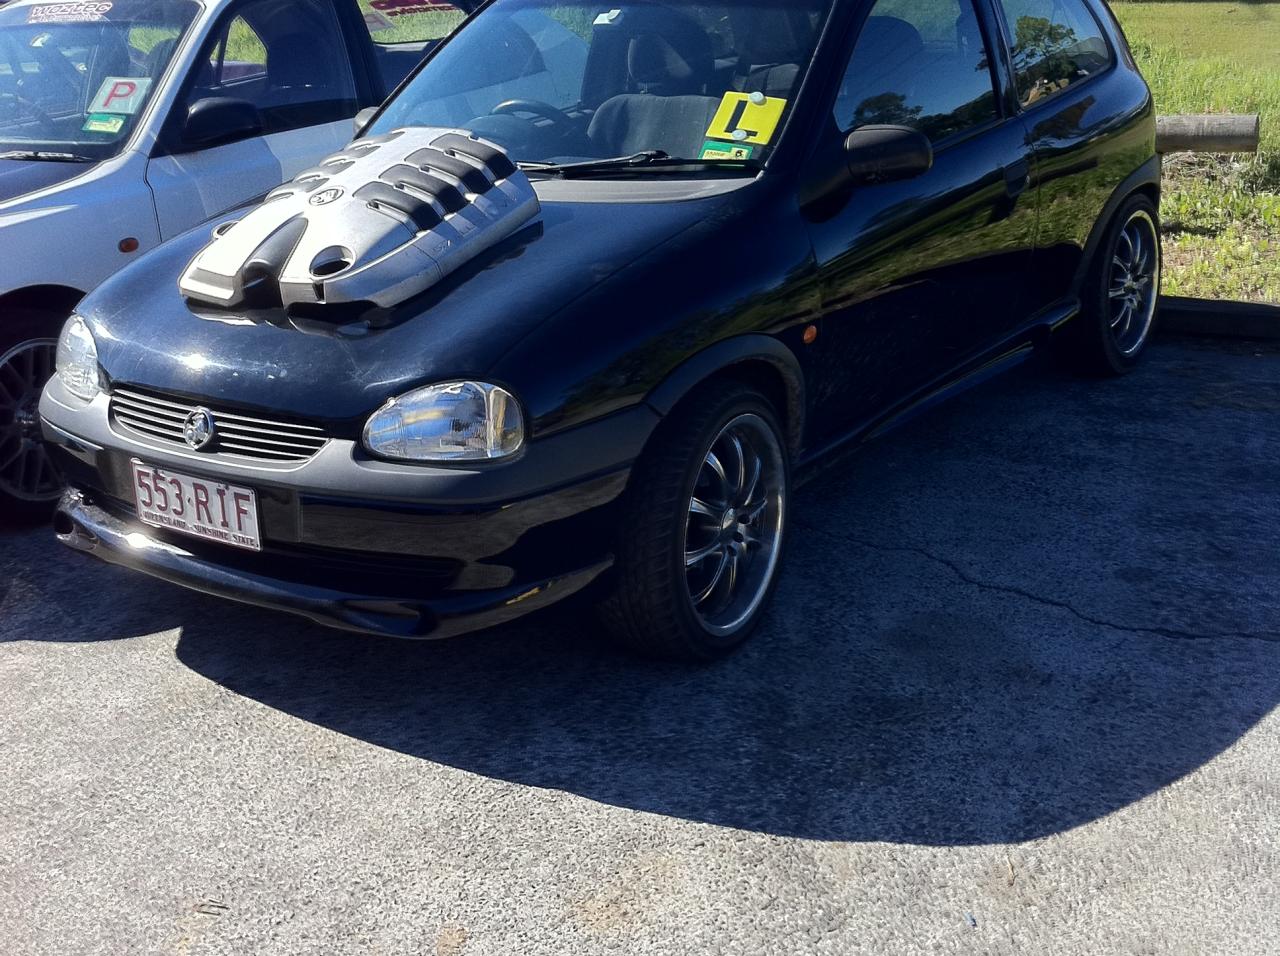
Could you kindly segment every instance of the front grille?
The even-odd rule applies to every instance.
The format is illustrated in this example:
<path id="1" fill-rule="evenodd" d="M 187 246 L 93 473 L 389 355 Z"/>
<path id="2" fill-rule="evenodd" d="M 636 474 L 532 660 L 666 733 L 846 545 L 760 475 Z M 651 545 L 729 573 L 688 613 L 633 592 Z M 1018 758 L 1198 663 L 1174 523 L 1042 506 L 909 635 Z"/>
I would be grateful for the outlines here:
<path id="1" fill-rule="evenodd" d="M 188 416 L 199 408 L 207 408 L 215 423 L 215 438 L 205 451 L 229 457 L 280 463 L 294 463 L 310 460 L 329 440 L 319 426 L 262 419 L 220 410 L 215 407 L 166 398 L 130 389 L 116 388 L 112 393 L 110 403 L 111 420 L 120 430 L 150 440 L 171 443 L 190 450 L 184 439 L 184 424 Z"/>

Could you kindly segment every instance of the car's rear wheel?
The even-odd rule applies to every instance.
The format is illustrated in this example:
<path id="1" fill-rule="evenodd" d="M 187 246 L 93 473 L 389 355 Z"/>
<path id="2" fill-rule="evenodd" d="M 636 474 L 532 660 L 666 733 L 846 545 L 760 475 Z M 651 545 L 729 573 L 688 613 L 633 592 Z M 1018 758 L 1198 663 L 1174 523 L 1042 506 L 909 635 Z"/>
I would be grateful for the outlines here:
<path id="1" fill-rule="evenodd" d="M 40 393 L 55 369 L 57 317 L 38 313 L 18 311 L 0 315 L 0 519 L 8 523 L 35 523 L 49 519 L 60 493 L 63 483 L 41 438 L 38 408 Z"/>
<path id="2" fill-rule="evenodd" d="M 755 631 L 776 583 L 784 546 L 789 505 L 789 460 L 777 415 L 764 396 L 742 383 L 718 380 L 696 391 L 668 418 L 635 469 L 626 499 L 612 593 L 601 603 L 601 618 L 620 643 L 643 654 L 689 660 L 710 660 L 734 649 Z"/>
<path id="3" fill-rule="evenodd" d="M 1071 344 L 1080 369 L 1090 374 L 1121 375 L 1136 366 L 1149 341 L 1157 313 L 1162 263 L 1159 218 L 1155 205 L 1149 197 L 1140 194 L 1129 198 L 1121 207 L 1100 247 L 1087 279 L 1082 313 L 1070 326 Z"/>

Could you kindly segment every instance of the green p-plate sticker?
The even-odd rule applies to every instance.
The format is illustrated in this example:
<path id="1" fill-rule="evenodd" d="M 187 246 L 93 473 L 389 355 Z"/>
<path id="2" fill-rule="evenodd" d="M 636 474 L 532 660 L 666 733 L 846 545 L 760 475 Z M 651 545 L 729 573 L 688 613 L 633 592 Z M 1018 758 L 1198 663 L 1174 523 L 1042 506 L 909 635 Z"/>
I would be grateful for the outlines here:
<path id="1" fill-rule="evenodd" d="M 102 113 L 90 113 L 82 127 L 82 131 L 111 134 L 118 134 L 122 129 L 126 119 L 121 116 Z"/>
<path id="2" fill-rule="evenodd" d="M 748 160 L 753 157 L 755 150 L 754 146 L 708 140 L 704 142 L 699 158 L 705 160 L 719 160 L 742 161 Z"/>

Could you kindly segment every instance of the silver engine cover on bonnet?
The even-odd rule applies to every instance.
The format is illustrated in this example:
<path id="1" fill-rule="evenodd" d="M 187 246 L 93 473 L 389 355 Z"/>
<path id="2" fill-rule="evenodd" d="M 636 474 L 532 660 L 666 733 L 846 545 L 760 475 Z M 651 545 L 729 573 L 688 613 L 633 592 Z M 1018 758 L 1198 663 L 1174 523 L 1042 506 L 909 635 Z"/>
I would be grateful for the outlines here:
<path id="1" fill-rule="evenodd" d="M 194 258 L 179 283 L 182 293 L 192 299 L 224 307 L 239 306 L 265 285 L 277 287 L 283 305 L 369 302 L 388 308 L 419 294 L 490 247 L 514 234 L 538 214 L 541 207 L 529 181 L 500 147 L 461 131 L 432 128 L 407 128 L 380 137 L 357 141 L 268 195 L 263 203 L 239 220 L 217 228 L 213 241 Z"/>

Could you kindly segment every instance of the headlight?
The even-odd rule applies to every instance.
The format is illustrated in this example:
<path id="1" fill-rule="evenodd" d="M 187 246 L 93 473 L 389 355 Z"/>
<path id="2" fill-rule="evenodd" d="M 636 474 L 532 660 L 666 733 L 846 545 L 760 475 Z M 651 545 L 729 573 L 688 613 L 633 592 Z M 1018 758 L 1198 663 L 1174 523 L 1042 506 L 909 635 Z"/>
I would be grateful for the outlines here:
<path id="1" fill-rule="evenodd" d="M 57 374 L 63 385 L 74 395 L 86 401 L 92 400 L 100 391 L 100 381 L 96 343 L 86 323 L 79 315 L 73 314 L 65 325 L 58 342 L 56 356 Z"/>
<path id="2" fill-rule="evenodd" d="M 428 386 L 391 400 L 370 418 L 364 430 L 364 444 L 370 452 L 385 458 L 413 461 L 467 461 L 499 459 L 515 454 L 524 444 L 523 414 L 512 395 L 499 387 L 475 382 L 459 382 Z"/>

